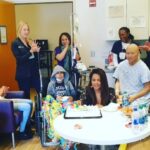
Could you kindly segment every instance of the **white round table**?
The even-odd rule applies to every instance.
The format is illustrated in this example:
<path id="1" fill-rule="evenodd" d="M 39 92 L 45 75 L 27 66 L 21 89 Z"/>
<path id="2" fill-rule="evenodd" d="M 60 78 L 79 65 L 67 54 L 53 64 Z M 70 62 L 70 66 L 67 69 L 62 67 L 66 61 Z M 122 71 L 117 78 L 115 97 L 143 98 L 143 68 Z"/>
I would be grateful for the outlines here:
<path id="1" fill-rule="evenodd" d="M 124 127 L 127 122 L 127 117 L 126 117 L 119 111 L 111 112 L 107 112 L 103 110 L 102 111 L 102 116 L 104 117 L 97 119 L 64 119 L 64 115 L 63 114 L 57 117 L 54 122 L 54 127 L 57 133 L 64 138 L 69 140 L 72 141 L 86 144 L 103 145 L 114 145 L 118 144 L 129 143 L 141 140 L 149 136 L 150 134 L 150 121 L 149 119 L 148 127 L 146 128 L 142 131 L 136 134 L 134 133 L 133 132 L 131 128 Z M 77 123 L 83 127 L 81 129 L 77 129 L 74 127 Z"/>

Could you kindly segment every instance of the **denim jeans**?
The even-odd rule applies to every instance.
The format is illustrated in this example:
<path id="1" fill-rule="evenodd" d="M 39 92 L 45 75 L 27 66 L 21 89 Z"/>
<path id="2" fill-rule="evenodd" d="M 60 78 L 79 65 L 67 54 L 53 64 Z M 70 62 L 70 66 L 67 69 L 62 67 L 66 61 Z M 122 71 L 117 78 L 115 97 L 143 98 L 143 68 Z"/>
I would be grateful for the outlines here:
<path id="1" fill-rule="evenodd" d="M 17 110 L 24 112 L 23 113 L 23 119 L 20 125 L 19 131 L 22 132 L 24 132 L 26 127 L 26 125 L 30 117 L 32 109 L 32 101 L 28 99 L 10 99 L 13 101 L 14 109 Z"/>

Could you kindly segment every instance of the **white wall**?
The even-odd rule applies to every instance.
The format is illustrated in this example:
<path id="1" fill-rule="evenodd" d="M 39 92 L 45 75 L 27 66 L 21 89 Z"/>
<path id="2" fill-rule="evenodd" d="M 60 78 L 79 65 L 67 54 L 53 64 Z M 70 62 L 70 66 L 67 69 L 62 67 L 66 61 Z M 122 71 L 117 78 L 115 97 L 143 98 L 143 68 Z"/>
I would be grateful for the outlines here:
<path id="1" fill-rule="evenodd" d="M 79 47 L 82 60 L 87 66 L 92 65 L 94 65 L 98 67 L 103 67 L 104 65 L 104 60 L 107 56 L 112 46 L 112 42 L 107 42 L 106 40 L 106 36 L 105 11 L 105 0 L 97 0 L 97 2 L 96 7 L 89 7 L 89 0 L 12 0 L 17 3 L 21 3 L 46 2 L 52 2 L 69 1 L 73 1 L 74 3 L 74 10 L 78 17 L 79 21 L 79 33 L 78 35 L 79 39 L 78 39 L 82 46 L 83 47 Z"/>
<path id="2" fill-rule="evenodd" d="M 80 34 L 79 36 L 82 47 L 81 46 L 80 51 L 82 58 L 83 62 L 87 62 L 87 65 L 94 65 L 99 67 L 103 67 L 104 65 L 104 60 L 107 56 L 112 46 L 112 42 L 107 42 L 106 39 L 106 26 L 105 21 L 106 23 L 105 12 L 105 0 L 97 0 L 97 2 L 96 7 L 89 7 L 89 0 L 76 0 L 75 3 L 75 14 L 76 12 L 79 18 L 79 28 Z M 93 57 L 91 56 L 94 55 Z"/>

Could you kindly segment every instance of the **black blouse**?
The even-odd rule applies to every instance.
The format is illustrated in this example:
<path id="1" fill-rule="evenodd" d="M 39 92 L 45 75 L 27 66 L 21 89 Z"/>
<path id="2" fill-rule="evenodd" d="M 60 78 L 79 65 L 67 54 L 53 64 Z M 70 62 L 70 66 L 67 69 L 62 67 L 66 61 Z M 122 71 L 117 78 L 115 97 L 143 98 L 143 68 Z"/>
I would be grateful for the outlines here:
<path id="1" fill-rule="evenodd" d="M 83 104 L 90 105 L 96 105 L 96 95 L 94 89 L 88 86 L 87 85 L 85 92 L 85 97 L 83 101 Z M 114 101 L 115 103 L 116 98 L 115 97 L 115 93 L 113 88 L 109 88 L 109 92 L 108 96 L 107 94 L 104 102 L 105 103 L 101 105 L 105 105 L 104 106 L 109 104 L 111 102 L 109 101 Z"/>

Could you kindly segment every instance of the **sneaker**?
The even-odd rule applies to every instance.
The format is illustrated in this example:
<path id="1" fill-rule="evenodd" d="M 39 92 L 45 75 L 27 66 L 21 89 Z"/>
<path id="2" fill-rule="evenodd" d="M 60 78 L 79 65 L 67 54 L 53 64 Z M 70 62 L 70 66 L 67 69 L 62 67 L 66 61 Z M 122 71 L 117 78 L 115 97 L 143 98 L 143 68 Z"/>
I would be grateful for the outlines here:
<path id="1" fill-rule="evenodd" d="M 30 139 L 33 137 L 33 134 L 31 133 L 32 134 L 24 132 L 20 132 L 17 136 L 17 139 L 21 140 L 25 140 Z"/>
<path id="2" fill-rule="evenodd" d="M 32 134 L 33 136 L 34 132 L 32 130 L 31 124 L 29 123 L 28 123 L 25 129 L 25 133 L 30 134 Z"/>
<path id="3" fill-rule="evenodd" d="M 35 126 L 36 122 L 35 123 L 35 119 L 31 118 L 30 121 L 31 126 Z"/>

